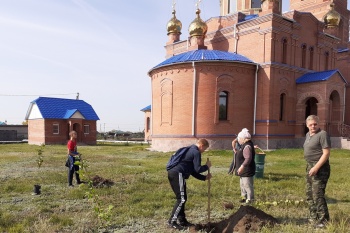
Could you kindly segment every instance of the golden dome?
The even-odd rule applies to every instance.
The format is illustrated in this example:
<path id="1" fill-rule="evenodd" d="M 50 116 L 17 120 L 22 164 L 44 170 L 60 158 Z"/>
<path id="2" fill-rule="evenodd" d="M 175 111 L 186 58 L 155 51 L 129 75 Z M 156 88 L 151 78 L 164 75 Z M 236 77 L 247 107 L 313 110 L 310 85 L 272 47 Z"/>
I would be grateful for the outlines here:
<path id="1" fill-rule="evenodd" d="M 173 14 L 173 18 L 167 23 L 167 28 L 168 34 L 166 35 L 169 35 L 171 33 L 177 33 L 181 34 L 182 25 L 181 21 L 179 21 L 176 17 L 176 12 L 174 9 L 172 13 Z"/>
<path id="2" fill-rule="evenodd" d="M 334 3 L 331 3 L 330 6 L 331 8 L 323 18 L 324 23 L 327 28 L 331 28 L 334 27 L 339 26 L 340 21 L 341 17 L 339 13 L 338 12 L 334 10 Z"/>
<path id="3" fill-rule="evenodd" d="M 197 18 L 193 20 L 189 27 L 189 34 L 191 37 L 194 36 L 205 36 L 206 32 L 207 34 L 208 27 L 206 23 L 200 18 L 200 9 L 197 9 L 196 14 L 197 14 Z"/>

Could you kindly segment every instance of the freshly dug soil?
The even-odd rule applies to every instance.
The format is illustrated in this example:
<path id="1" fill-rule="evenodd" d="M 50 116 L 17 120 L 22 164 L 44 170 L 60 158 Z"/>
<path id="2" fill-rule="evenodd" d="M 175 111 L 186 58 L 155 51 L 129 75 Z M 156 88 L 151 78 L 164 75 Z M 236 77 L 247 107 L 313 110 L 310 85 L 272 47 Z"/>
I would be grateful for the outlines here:
<path id="1" fill-rule="evenodd" d="M 206 232 L 217 233 L 231 233 L 235 232 L 242 233 L 258 231 L 264 226 L 268 226 L 272 227 L 277 223 L 277 219 L 266 213 L 251 206 L 244 206 L 242 205 L 237 212 L 233 214 L 227 219 L 221 221 L 217 223 L 210 223 L 210 227 L 208 224 L 204 225 L 197 225 L 191 228 L 189 232 L 196 232 L 200 230 L 205 230 Z"/>
<path id="2" fill-rule="evenodd" d="M 95 175 L 92 179 L 92 185 L 97 188 L 108 187 L 112 187 L 110 186 L 114 185 L 114 182 L 108 179 L 103 178 L 97 175 Z"/>

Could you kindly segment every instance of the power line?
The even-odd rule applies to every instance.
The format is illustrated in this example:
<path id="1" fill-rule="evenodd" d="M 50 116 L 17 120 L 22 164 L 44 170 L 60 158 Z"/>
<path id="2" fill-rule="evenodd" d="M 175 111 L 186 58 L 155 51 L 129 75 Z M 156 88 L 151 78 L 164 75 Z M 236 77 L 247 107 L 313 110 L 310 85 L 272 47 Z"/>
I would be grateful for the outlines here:
<path id="1" fill-rule="evenodd" d="M 0 96 L 49 96 L 64 95 L 74 95 L 72 94 L 76 95 L 78 93 L 66 93 L 64 94 L 0 94 Z"/>

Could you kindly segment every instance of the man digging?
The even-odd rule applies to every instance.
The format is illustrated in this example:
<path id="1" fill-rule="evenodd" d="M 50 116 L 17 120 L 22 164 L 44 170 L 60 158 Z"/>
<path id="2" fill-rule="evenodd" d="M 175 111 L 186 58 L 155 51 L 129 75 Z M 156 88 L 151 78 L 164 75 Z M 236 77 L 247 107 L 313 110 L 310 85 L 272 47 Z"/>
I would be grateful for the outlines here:
<path id="1" fill-rule="evenodd" d="M 168 222 L 168 227 L 180 230 L 183 230 L 194 225 L 187 221 L 185 213 L 185 204 L 187 200 L 186 181 L 189 177 L 191 175 L 196 178 L 203 181 L 210 180 L 212 174 L 208 173 L 205 177 L 205 175 L 199 174 L 208 170 L 211 166 L 211 162 L 208 160 L 205 165 L 201 166 L 201 155 L 209 146 L 209 142 L 205 139 L 199 139 L 196 144 L 191 146 L 179 163 L 168 171 L 168 179 L 174 193 L 176 197 L 176 202 L 173 208 L 170 218 Z"/>

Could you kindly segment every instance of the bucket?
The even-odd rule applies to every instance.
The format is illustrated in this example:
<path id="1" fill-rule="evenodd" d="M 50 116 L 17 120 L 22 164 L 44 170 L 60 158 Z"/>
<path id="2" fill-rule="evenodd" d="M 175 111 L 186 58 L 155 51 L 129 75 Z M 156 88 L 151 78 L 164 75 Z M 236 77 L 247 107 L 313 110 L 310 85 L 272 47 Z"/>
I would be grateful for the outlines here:
<path id="1" fill-rule="evenodd" d="M 262 151 L 260 152 L 255 154 L 255 161 L 256 167 L 255 174 L 255 178 L 263 178 L 264 169 L 265 159 L 266 155 L 264 151 L 263 151 L 259 148 Z"/>
<path id="2" fill-rule="evenodd" d="M 41 186 L 39 185 L 34 185 L 33 195 L 40 195 L 41 193 L 40 188 L 41 190 Z"/>

